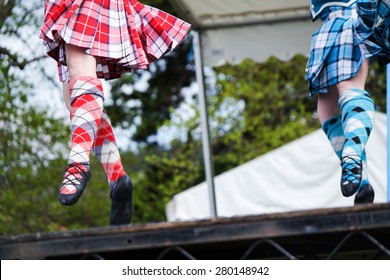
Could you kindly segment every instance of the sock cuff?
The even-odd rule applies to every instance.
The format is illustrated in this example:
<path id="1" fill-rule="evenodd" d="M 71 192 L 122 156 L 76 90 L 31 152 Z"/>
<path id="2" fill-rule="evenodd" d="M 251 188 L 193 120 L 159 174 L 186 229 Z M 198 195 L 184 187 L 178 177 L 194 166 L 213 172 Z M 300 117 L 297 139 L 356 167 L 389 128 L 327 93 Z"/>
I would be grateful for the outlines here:
<path id="1" fill-rule="evenodd" d="M 100 79 L 97 78 L 92 76 L 79 76 L 72 80 L 73 81 L 68 80 L 70 90 L 71 88 L 72 90 L 76 82 L 78 82 L 82 81 L 87 82 L 96 86 L 99 87 L 99 86 L 102 87 L 102 83 L 101 83 Z M 102 91 L 102 88 L 101 89 Z"/>
<path id="2" fill-rule="evenodd" d="M 340 94 L 340 96 L 338 102 L 340 106 L 353 99 L 367 99 L 374 103 L 370 96 L 370 95 L 367 91 L 360 89 L 356 88 L 353 88 L 349 89 Z"/>
<path id="3" fill-rule="evenodd" d="M 346 106 L 351 106 L 347 104 L 355 105 L 361 107 L 363 106 L 364 110 L 373 111 L 375 110 L 375 106 L 374 102 L 367 91 L 359 89 L 349 89 L 341 94 L 338 101 L 341 112 L 343 112 L 344 111 Z M 349 102 L 354 102 L 352 103 Z"/>
<path id="4" fill-rule="evenodd" d="M 71 98 L 71 103 L 73 103 L 76 98 L 81 96 L 83 95 L 90 94 L 95 95 L 101 97 L 104 101 L 104 96 L 102 83 L 101 82 L 98 78 L 90 76 L 79 76 L 70 82 L 69 87 Z"/>

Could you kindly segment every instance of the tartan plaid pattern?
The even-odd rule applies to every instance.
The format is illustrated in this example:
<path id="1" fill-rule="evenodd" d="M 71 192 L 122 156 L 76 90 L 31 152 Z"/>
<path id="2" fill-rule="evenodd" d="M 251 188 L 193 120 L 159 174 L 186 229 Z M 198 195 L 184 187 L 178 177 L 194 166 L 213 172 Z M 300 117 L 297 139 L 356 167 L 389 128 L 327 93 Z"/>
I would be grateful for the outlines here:
<path id="1" fill-rule="evenodd" d="M 357 0 L 310 0 L 310 11 L 313 22 L 314 21 L 319 17 L 323 9 L 324 9 L 330 5 L 335 6 L 347 7 L 357 1 Z"/>
<path id="2" fill-rule="evenodd" d="M 125 173 L 122 165 L 121 160 L 114 133 L 108 116 L 104 110 L 103 112 L 100 124 L 92 149 L 94 153 L 97 157 L 102 165 L 104 169 L 108 179 L 110 187 L 113 188 L 118 179 L 120 179 Z"/>
<path id="3" fill-rule="evenodd" d="M 103 106 L 103 92 L 102 85 L 99 79 L 91 77 L 80 77 L 70 84 L 71 100 L 72 109 L 70 117 L 71 119 L 71 150 L 68 159 L 68 166 L 62 183 L 60 189 L 60 199 L 61 203 L 68 205 L 74 204 L 78 199 L 73 197 L 61 199 L 61 195 L 74 194 L 79 192 L 79 197 L 83 191 L 83 187 L 78 191 L 76 185 L 81 185 L 79 180 L 83 181 L 83 175 L 79 172 L 89 173 L 89 162 L 90 152 L 92 148 L 100 122 Z"/>
<path id="4" fill-rule="evenodd" d="M 362 159 L 366 144 L 372 131 L 374 123 L 374 114 L 375 110 L 374 103 L 367 91 L 356 89 L 350 89 L 340 95 L 339 102 L 340 109 L 342 113 L 342 123 L 345 137 L 345 141 L 342 153 L 342 157 L 353 155 L 355 155 Z"/>
<path id="5" fill-rule="evenodd" d="M 343 126 L 342 121 L 342 115 L 336 115 L 323 123 L 322 128 L 328 139 L 335 153 L 340 161 L 342 161 L 344 144 L 345 144 L 345 139 Z M 362 163 L 361 186 L 367 185 L 369 184 L 368 175 L 367 156 L 364 149 L 361 156 Z M 357 125 L 348 125 L 349 128 L 355 129 Z M 347 131 L 347 135 L 352 132 Z M 354 108 L 351 109 L 354 110 Z M 372 125 L 371 128 L 372 130 Z"/>
<path id="6" fill-rule="evenodd" d="M 376 25 L 375 27 L 382 25 L 389 17 L 390 13 L 390 0 L 378 0 L 377 3 L 375 11 L 376 13 L 376 18 L 375 16 L 376 21 Z"/>
<path id="7" fill-rule="evenodd" d="M 390 61 L 390 41 L 389 43 L 390 35 L 390 0 L 378 0 L 375 12 L 374 32 L 373 32 L 371 40 L 375 41 L 382 49 L 381 56 L 378 61 L 383 65 L 387 65 Z"/>
<path id="8" fill-rule="evenodd" d="M 120 77 L 121 74 L 139 69 L 146 69 L 149 64 L 175 48 L 185 37 L 190 28 L 189 24 L 161 10 L 142 4 L 135 0 L 45 0 L 45 15 L 40 35 L 47 49 L 48 54 L 58 62 L 60 81 L 66 81 L 68 77 L 64 47 L 64 42 L 85 48 L 87 53 L 97 57 L 97 76 L 107 80 Z"/>
<path id="9" fill-rule="evenodd" d="M 373 100 L 370 98 L 369 93 L 364 90 L 356 89 L 350 89 L 341 94 L 339 100 L 339 104 L 342 116 L 341 117 L 342 128 L 345 141 L 341 153 L 341 157 L 345 159 L 346 158 L 356 157 L 361 160 L 362 165 L 360 177 L 353 173 L 351 175 L 348 171 L 344 177 L 348 181 L 353 181 L 355 180 L 360 181 L 359 186 L 368 185 L 367 159 L 366 158 L 365 148 L 368 141 L 374 125 L 375 113 L 375 108 Z"/>
<path id="10" fill-rule="evenodd" d="M 360 1 L 346 8 L 335 6 L 327 7 L 320 16 L 324 23 L 312 36 L 311 50 L 305 77 L 308 81 L 310 94 L 312 96 L 318 93 L 326 93 L 328 87 L 355 76 L 365 59 L 377 55 L 381 55 L 384 51 L 378 39 L 374 37 L 374 23 L 379 22 L 379 19 L 373 19 L 378 15 L 376 3 L 374 8 L 372 1 Z M 381 14 L 385 15 L 387 5 L 381 3 Z M 372 22 L 371 26 L 366 23 L 369 18 Z M 366 11 L 364 7 L 370 7 Z"/>
<path id="11" fill-rule="evenodd" d="M 91 77 L 80 77 L 70 84 L 72 110 L 71 111 L 71 133 L 72 137 L 71 142 L 71 149 L 67 164 L 77 163 L 89 165 L 90 153 L 97 134 L 98 129 L 100 126 L 101 118 L 103 107 L 103 92 L 102 85 L 99 79 Z"/>

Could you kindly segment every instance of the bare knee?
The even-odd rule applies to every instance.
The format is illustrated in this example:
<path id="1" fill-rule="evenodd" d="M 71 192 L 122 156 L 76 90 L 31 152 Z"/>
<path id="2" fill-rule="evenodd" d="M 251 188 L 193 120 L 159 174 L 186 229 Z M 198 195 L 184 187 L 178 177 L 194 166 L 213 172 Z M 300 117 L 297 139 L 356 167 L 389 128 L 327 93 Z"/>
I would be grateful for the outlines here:
<path id="1" fill-rule="evenodd" d="M 324 94 L 319 94 L 318 98 L 317 109 L 320 122 L 323 123 L 332 117 L 336 115 L 340 114 L 340 109 L 338 104 L 339 94 L 336 86 L 333 86 L 328 89 L 328 93 Z"/>
<path id="2" fill-rule="evenodd" d="M 84 48 L 79 47 L 72 45 L 68 44 L 65 46 L 66 54 L 66 59 L 69 72 L 70 79 L 71 81 L 80 76 L 89 76 L 96 77 L 96 58 L 86 53 Z"/>

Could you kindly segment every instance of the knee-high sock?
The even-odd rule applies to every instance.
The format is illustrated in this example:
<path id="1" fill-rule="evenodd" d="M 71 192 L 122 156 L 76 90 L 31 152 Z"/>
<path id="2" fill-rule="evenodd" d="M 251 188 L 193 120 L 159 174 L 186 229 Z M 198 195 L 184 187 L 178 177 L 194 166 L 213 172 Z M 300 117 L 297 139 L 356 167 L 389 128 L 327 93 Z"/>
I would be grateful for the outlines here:
<path id="1" fill-rule="evenodd" d="M 71 149 L 67 164 L 79 163 L 89 167 L 90 157 L 90 153 L 100 125 L 103 107 L 103 100 L 104 100 L 102 84 L 97 78 L 85 76 L 81 76 L 71 82 L 70 86 L 71 102 Z"/>
<path id="2" fill-rule="evenodd" d="M 345 142 L 344 131 L 342 125 L 341 119 L 341 115 L 336 115 L 323 123 L 322 128 L 327 136 L 334 151 L 341 162 L 343 150 L 344 142 Z M 361 187 L 368 183 L 368 168 L 367 163 L 366 154 L 364 151 L 362 158 L 362 162 L 363 166 L 362 171 L 362 176 Z"/>
<path id="3" fill-rule="evenodd" d="M 351 156 L 354 157 L 359 157 L 362 161 L 362 171 L 361 186 L 368 184 L 368 174 L 366 154 L 365 151 L 365 147 L 373 128 L 375 111 L 374 102 L 370 97 L 368 92 L 360 89 L 350 89 L 343 93 L 342 93 L 339 99 L 339 104 L 342 114 L 342 125 L 345 137 L 345 141 L 341 157 Z"/>
<path id="4" fill-rule="evenodd" d="M 369 96 L 368 92 L 358 89 L 349 89 L 340 95 L 339 104 L 342 115 L 342 125 L 345 138 L 345 142 L 342 153 L 342 157 L 349 156 L 362 158 L 365 151 L 365 147 L 373 128 L 374 116 L 375 110 L 373 101 Z"/>
<path id="5" fill-rule="evenodd" d="M 120 156 L 115 137 L 108 115 L 103 110 L 100 126 L 93 147 L 93 151 L 101 163 L 105 171 L 110 187 L 113 188 L 115 184 L 125 173 L 122 165 Z"/>

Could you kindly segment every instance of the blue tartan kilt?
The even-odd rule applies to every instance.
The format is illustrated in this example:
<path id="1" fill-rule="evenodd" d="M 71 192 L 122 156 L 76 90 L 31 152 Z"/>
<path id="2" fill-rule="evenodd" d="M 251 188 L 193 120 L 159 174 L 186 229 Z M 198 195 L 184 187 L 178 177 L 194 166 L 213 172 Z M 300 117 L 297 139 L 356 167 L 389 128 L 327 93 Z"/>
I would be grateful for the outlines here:
<path id="1" fill-rule="evenodd" d="M 311 97 L 319 93 L 326 93 L 328 87 L 355 76 L 366 59 L 375 56 L 385 62 L 390 56 L 389 36 L 390 18 L 390 0 L 380 0 L 375 2 L 371 1 L 359 1 L 346 8 L 338 6 L 332 6 L 324 9 L 320 16 L 323 24 L 312 36 L 310 56 L 308 61 L 305 78 L 308 82 Z"/>
<path id="2" fill-rule="evenodd" d="M 382 52 L 379 55 L 379 62 L 383 65 L 387 65 L 390 61 L 390 41 L 389 43 L 390 37 L 390 0 L 379 0 L 377 6 L 377 13 L 375 19 L 377 20 L 373 23 L 374 25 L 374 31 L 370 39 L 378 44 L 382 48 Z"/>

